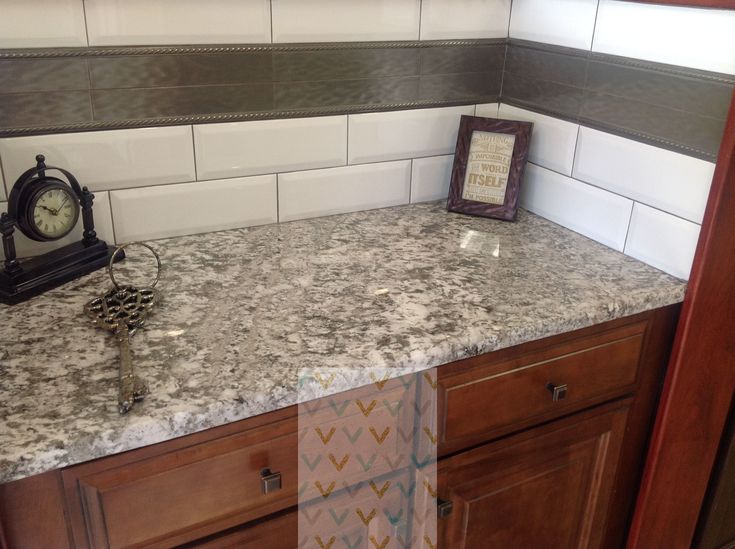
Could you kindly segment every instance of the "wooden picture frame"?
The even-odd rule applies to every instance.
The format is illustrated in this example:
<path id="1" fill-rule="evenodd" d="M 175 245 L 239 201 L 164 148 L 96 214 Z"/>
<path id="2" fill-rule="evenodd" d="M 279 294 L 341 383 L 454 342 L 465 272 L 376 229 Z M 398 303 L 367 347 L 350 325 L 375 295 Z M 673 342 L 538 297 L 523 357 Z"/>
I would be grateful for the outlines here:
<path id="1" fill-rule="evenodd" d="M 447 205 L 449 211 L 510 221 L 515 220 L 518 206 L 521 180 L 527 159 L 532 127 L 532 123 L 463 115 L 461 117 Z"/>

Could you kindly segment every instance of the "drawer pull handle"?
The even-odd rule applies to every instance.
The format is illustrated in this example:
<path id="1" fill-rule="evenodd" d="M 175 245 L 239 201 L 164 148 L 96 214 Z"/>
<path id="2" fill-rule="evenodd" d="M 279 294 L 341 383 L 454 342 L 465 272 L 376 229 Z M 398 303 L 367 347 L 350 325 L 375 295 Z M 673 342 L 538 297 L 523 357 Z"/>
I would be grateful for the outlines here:
<path id="1" fill-rule="evenodd" d="M 437 503 L 437 515 L 439 519 L 445 518 L 452 514 L 453 508 L 453 502 L 450 500 L 445 500 L 439 499 Z"/>
<path id="2" fill-rule="evenodd" d="M 276 491 L 281 489 L 282 485 L 281 472 L 276 472 L 274 473 L 268 468 L 261 470 L 261 478 L 262 494 L 269 494 Z"/>
<path id="3" fill-rule="evenodd" d="M 556 385 L 552 383 L 547 383 L 546 388 L 552 393 L 552 400 L 555 402 L 566 399 L 568 389 L 566 384 Z"/>

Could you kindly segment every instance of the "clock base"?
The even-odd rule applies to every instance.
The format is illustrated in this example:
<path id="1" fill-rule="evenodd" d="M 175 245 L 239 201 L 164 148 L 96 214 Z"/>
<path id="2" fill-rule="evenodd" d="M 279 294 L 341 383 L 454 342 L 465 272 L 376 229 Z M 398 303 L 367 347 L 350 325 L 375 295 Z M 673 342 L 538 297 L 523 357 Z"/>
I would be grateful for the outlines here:
<path id="1" fill-rule="evenodd" d="M 81 276 L 108 265 L 110 259 L 116 247 L 108 246 L 102 239 L 93 244 L 87 246 L 82 241 L 76 242 L 19 263 L 19 269 L 9 272 L 5 270 L 0 270 L 0 303 L 13 304 L 22 302 L 30 298 Z M 124 254 L 118 253 L 116 261 L 124 258 Z"/>

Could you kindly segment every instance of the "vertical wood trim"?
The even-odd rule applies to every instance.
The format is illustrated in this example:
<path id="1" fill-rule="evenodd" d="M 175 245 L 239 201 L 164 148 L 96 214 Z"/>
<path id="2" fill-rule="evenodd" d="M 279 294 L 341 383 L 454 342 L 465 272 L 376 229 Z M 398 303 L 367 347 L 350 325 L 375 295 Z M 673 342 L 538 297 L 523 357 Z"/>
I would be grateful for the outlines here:
<path id="1" fill-rule="evenodd" d="M 652 547 L 689 547 L 691 542 L 735 389 L 735 344 L 732 336 L 735 319 L 735 98 L 733 96 L 695 257 L 688 289 L 676 335 L 639 495 L 628 542 L 628 549 L 644 549 Z M 707 2 L 711 7 L 718 6 L 718 2 Z"/>

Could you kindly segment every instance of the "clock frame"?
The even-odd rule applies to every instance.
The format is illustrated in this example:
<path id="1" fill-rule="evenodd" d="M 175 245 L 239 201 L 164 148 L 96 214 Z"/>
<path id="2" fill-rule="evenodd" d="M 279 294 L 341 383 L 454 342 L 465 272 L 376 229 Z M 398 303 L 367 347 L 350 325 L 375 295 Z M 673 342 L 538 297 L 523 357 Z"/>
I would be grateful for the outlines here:
<path id="1" fill-rule="evenodd" d="M 25 201 L 19 208 L 23 212 L 19 217 L 18 228 L 28 237 L 36 241 L 42 242 L 59 240 L 69 234 L 75 227 L 78 221 L 80 208 L 79 207 L 79 200 L 69 186 L 59 179 L 47 176 L 41 185 L 37 185 L 28 193 L 28 197 Z M 44 232 L 35 220 L 35 211 L 38 205 L 39 200 L 47 193 L 54 190 L 58 190 L 66 194 L 70 200 L 69 203 L 72 210 L 72 214 L 65 230 L 59 234 L 51 235 Z M 61 214 L 58 208 L 57 210 L 50 213 L 55 216 Z"/>
<path id="2" fill-rule="evenodd" d="M 36 156 L 37 165 L 22 174 L 14 184 L 8 199 L 8 211 L 0 216 L 0 231 L 5 259 L 0 275 L 0 303 L 15 304 L 83 275 L 106 266 L 113 254 L 114 248 L 98 238 L 94 229 L 93 206 L 94 195 L 85 187 L 81 187 L 75 177 L 65 169 L 45 165 L 45 157 L 40 154 Z M 50 236 L 36 229 L 33 217 L 33 206 L 43 193 L 54 188 L 63 188 L 74 201 L 74 220 L 70 229 L 62 234 Z M 43 242 L 57 241 L 67 235 L 76 225 L 81 214 L 83 224 L 82 239 L 34 257 L 21 260 L 17 258 L 14 236 L 16 228 L 32 240 Z M 46 172 L 53 170 L 60 172 L 67 181 L 50 176 Z M 115 260 L 122 259 L 119 253 Z"/>

